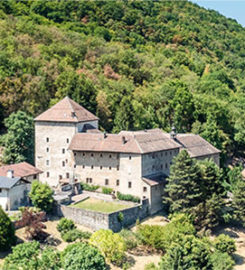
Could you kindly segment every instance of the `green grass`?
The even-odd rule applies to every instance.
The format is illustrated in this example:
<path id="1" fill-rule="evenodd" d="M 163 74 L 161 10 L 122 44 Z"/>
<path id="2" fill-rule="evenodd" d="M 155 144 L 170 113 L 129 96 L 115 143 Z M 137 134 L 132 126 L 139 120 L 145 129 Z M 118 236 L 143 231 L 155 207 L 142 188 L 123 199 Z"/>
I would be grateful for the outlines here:
<path id="1" fill-rule="evenodd" d="M 109 213 L 121 210 L 130 207 L 128 204 L 128 206 L 126 205 L 114 202 L 109 202 L 93 198 L 89 198 L 87 199 L 82 201 L 71 206 L 73 207 L 96 211 L 105 213 Z"/>

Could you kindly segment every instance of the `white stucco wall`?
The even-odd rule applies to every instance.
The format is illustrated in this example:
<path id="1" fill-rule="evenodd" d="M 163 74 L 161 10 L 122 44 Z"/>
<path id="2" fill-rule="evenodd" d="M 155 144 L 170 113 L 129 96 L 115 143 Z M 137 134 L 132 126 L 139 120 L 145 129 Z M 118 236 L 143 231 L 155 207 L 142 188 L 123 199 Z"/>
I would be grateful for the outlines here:
<path id="1" fill-rule="evenodd" d="M 0 196 L 0 206 L 4 209 L 2 210 L 7 210 L 8 204 L 8 190 L 6 189 L 1 189 Z"/>

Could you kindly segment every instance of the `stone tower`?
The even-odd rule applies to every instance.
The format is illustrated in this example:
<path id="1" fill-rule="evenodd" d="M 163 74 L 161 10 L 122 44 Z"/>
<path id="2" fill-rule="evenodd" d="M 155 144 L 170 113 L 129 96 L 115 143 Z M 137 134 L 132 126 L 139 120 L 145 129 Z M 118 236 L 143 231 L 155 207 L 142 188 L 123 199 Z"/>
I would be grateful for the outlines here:
<path id="1" fill-rule="evenodd" d="M 86 129 L 94 128 L 98 129 L 98 118 L 74 101 L 67 97 L 65 98 L 35 118 L 35 163 L 36 167 L 43 171 L 39 178 L 41 182 L 46 182 L 53 187 L 57 187 L 61 179 L 70 179 L 73 175 L 74 164 L 70 152 L 67 150 L 73 136 L 77 133 L 82 132 Z"/>

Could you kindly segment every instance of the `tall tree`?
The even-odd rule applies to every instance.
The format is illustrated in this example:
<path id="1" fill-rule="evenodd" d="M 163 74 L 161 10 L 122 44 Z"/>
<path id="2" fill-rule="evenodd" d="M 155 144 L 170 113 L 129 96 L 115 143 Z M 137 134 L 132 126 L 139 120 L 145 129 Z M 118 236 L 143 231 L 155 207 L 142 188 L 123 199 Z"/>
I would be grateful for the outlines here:
<path id="1" fill-rule="evenodd" d="M 4 123 L 7 129 L 7 133 L 1 137 L 1 143 L 4 147 L 3 156 L 3 163 L 17 163 L 23 161 L 27 161 L 33 164 L 34 162 L 34 127 L 33 118 L 24 112 L 23 111 L 19 111 L 15 113 L 12 113 L 9 117 L 5 119 Z"/>

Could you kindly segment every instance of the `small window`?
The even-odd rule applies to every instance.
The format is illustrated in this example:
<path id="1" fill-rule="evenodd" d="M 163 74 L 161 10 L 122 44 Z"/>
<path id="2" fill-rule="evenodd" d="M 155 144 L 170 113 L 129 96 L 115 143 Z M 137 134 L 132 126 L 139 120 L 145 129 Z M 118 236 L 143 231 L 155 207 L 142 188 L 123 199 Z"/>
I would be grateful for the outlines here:
<path id="1" fill-rule="evenodd" d="M 65 162 L 68 163 L 68 159 L 66 159 Z"/>
<path id="2" fill-rule="evenodd" d="M 100 153 L 100 157 L 103 157 L 102 153 L 101 155 Z"/>
<path id="3" fill-rule="evenodd" d="M 118 178 L 116 181 L 116 185 L 119 186 L 120 182 L 120 180 Z"/>
<path id="4" fill-rule="evenodd" d="M 131 160 L 131 156 L 129 156 L 129 160 Z"/>
<path id="5" fill-rule="evenodd" d="M 66 178 L 69 178 L 69 173 L 66 173 Z"/>
<path id="6" fill-rule="evenodd" d="M 165 152 L 165 156 L 167 156 L 167 154 L 169 153 Z"/>
<path id="7" fill-rule="evenodd" d="M 163 169 L 163 165 L 161 163 L 161 169 Z"/>
<path id="8" fill-rule="evenodd" d="M 172 155 L 172 151 L 170 151 L 170 155 Z"/>
<path id="9" fill-rule="evenodd" d="M 100 166 L 100 170 L 102 170 L 102 168 L 104 167 Z"/>
<path id="10" fill-rule="evenodd" d="M 46 150 L 46 152 L 49 152 L 49 147 L 47 147 Z"/>
<path id="11" fill-rule="evenodd" d="M 166 162 L 165 166 L 166 170 L 168 168 L 168 164 Z"/>
<path id="12" fill-rule="evenodd" d="M 37 179 L 37 175 L 35 175 L 34 174 L 33 179 Z"/>
<path id="13" fill-rule="evenodd" d="M 89 183 L 89 178 L 86 178 L 86 183 Z"/>
<path id="14" fill-rule="evenodd" d="M 143 187 L 143 192 L 147 192 L 147 187 Z"/>
<path id="15" fill-rule="evenodd" d="M 154 159 L 155 158 L 155 154 L 152 154 L 152 158 Z"/>
<path id="16" fill-rule="evenodd" d="M 161 151 L 161 157 L 163 157 L 163 153 Z"/>
<path id="17" fill-rule="evenodd" d="M 92 158 L 94 156 L 92 152 L 91 155 Z"/>
<path id="18" fill-rule="evenodd" d="M 95 167 L 92 165 L 91 168 L 92 169 Z"/>
<path id="19" fill-rule="evenodd" d="M 65 167 L 65 161 L 62 161 L 62 167 Z"/>
<path id="20" fill-rule="evenodd" d="M 119 159 L 119 154 L 117 154 L 117 159 Z"/>
<path id="21" fill-rule="evenodd" d="M 66 142 L 69 143 L 69 138 L 68 139 L 67 137 Z"/>
<path id="22" fill-rule="evenodd" d="M 62 151 L 63 155 L 65 153 L 65 149 L 63 147 Z"/>
<path id="23" fill-rule="evenodd" d="M 130 182 L 128 182 L 128 188 L 131 188 L 132 187 L 132 183 Z"/>
<path id="24" fill-rule="evenodd" d="M 46 174 L 47 179 L 50 175 L 50 173 L 48 171 Z"/>
<path id="25" fill-rule="evenodd" d="M 105 179 L 105 185 L 109 185 L 109 179 Z"/>
<path id="26" fill-rule="evenodd" d="M 83 156 L 85 156 L 85 153 L 83 153 Z"/>
<path id="27" fill-rule="evenodd" d="M 110 154 L 109 157 L 110 158 L 113 156 Z"/>
<path id="28" fill-rule="evenodd" d="M 49 138 L 47 136 L 46 140 L 47 144 L 49 142 Z"/>
<path id="29" fill-rule="evenodd" d="M 117 165 L 117 171 L 119 171 L 119 165 Z"/>
<path id="30" fill-rule="evenodd" d="M 152 170 L 156 169 L 155 168 L 154 164 L 152 167 Z"/>
<path id="31" fill-rule="evenodd" d="M 74 164 L 74 168 L 76 168 L 76 164 Z"/>
<path id="32" fill-rule="evenodd" d="M 59 175 L 59 180 L 63 179 L 62 178 L 62 175 Z"/>
<path id="33" fill-rule="evenodd" d="M 74 156 L 76 156 L 76 154 L 78 153 L 74 152 Z"/>
<path id="34" fill-rule="evenodd" d="M 0 187 L 0 192 L 1 194 L 2 190 Z"/>
<path id="35" fill-rule="evenodd" d="M 46 165 L 49 166 L 49 160 L 46 160 Z"/>
<path id="36" fill-rule="evenodd" d="M 109 170 L 111 170 L 111 166 L 109 166 Z"/>
<path id="37" fill-rule="evenodd" d="M 158 157 L 158 156 L 157 152 L 155 156 Z"/>
<path id="38" fill-rule="evenodd" d="M 92 183 L 92 178 L 90 178 L 90 183 Z"/>
<path id="39" fill-rule="evenodd" d="M 85 165 L 82 166 L 84 170 L 85 166 Z"/>

